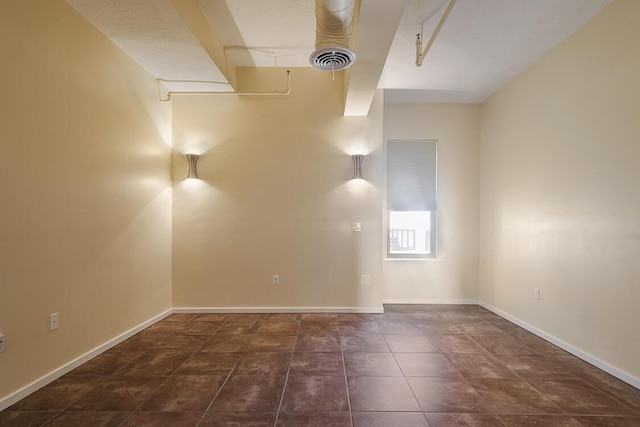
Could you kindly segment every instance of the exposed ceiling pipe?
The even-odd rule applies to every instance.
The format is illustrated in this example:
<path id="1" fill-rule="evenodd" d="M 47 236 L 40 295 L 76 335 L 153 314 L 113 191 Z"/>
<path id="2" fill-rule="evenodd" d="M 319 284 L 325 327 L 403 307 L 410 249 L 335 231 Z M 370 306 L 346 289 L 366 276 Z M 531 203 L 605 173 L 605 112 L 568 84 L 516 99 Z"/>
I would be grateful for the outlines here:
<path id="1" fill-rule="evenodd" d="M 199 81 L 173 80 L 156 79 L 158 86 L 159 98 L 160 102 L 166 103 L 171 101 L 173 95 L 233 95 L 256 96 L 288 96 L 291 92 L 291 83 L 290 70 L 286 70 L 287 80 L 287 87 L 285 91 L 281 92 L 276 91 L 274 92 L 244 92 L 222 91 L 167 91 L 165 97 L 162 97 L 160 86 L 161 82 L 199 83 L 224 84 L 229 84 L 225 82 Z"/>
<path id="2" fill-rule="evenodd" d="M 311 55 L 309 60 L 312 66 L 321 70 L 336 71 L 346 69 L 355 61 L 356 55 L 350 48 L 350 43 L 353 33 L 355 0 L 315 0 L 316 18 L 316 49 Z"/>
<path id="3" fill-rule="evenodd" d="M 416 66 L 419 67 L 422 65 L 423 61 L 435 40 L 448 17 L 452 9 L 456 2 L 456 0 L 450 0 L 450 1 L 445 11 L 432 34 L 430 39 L 423 52 L 422 49 L 422 32 L 416 35 Z"/>

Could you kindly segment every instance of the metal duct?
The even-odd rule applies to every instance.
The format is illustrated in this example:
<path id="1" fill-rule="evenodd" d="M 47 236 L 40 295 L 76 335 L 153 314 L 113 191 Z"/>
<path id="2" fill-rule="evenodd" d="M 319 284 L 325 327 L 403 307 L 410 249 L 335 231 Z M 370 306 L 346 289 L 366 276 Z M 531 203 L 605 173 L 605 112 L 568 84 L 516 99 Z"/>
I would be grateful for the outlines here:
<path id="1" fill-rule="evenodd" d="M 316 0 L 315 4 L 316 16 L 316 49 L 311 55 L 309 60 L 312 66 L 321 70 L 336 71 L 348 68 L 355 61 L 356 55 L 349 47 L 349 43 L 352 36 L 354 15 L 355 0 Z"/>

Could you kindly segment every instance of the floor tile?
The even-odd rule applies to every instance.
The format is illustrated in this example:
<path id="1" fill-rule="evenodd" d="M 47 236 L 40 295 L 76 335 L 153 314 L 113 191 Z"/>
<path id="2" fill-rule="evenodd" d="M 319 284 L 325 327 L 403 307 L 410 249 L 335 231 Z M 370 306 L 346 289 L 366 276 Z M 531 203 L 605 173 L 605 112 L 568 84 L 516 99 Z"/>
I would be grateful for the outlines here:
<path id="1" fill-rule="evenodd" d="M 282 412 L 316 411 L 348 411 L 349 408 L 345 378 L 342 376 L 295 376 L 291 375 L 288 379 L 286 386 L 281 409 Z"/>
<path id="2" fill-rule="evenodd" d="M 465 378 L 517 378 L 517 375 L 500 362 L 482 354 L 456 353 L 451 353 L 445 355 L 458 372 Z"/>
<path id="3" fill-rule="evenodd" d="M 153 394 L 167 378 L 163 377 L 113 377 L 107 379 L 103 382 L 70 406 L 68 410 L 75 411 L 133 411 Z"/>
<path id="4" fill-rule="evenodd" d="M 257 353 L 243 353 L 236 367 L 232 373 L 234 375 L 286 375 L 288 370 L 291 357 L 291 352 L 261 352 Z"/>
<path id="5" fill-rule="evenodd" d="M 506 415 L 499 415 L 503 422 L 509 427 L 580 427 L 583 425 L 570 416 L 566 415 Z"/>
<path id="6" fill-rule="evenodd" d="M 199 322 L 201 321 L 210 322 L 223 322 L 227 319 L 228 315 L 223 313 L 206 313 L 202 314 L 197 314 L 193 315 L 196 316 L 191 320 Z"/>
<path id="7" fill-rule="evenodd" d="M 47 427 L 67 427 L 71 426 L 76 427 L 115 427 L 120 426 L 125 419 L 132 413 L 129 412 L 63 412 L 47 423 Z"/>
<path id="8" fill-rule="evenodd" d="M 344 376 L 344 368 L 342 354 L 339 352 L 330 352 L 326 353 L 318 352 L 314 353 L 310 352 L 295 352 L 291 362 L 290 375 L 308 375 L 321 376 L 325 375 L 334 376 Z"/>
<path id="9" fill-rule="evenodd" d="M 237 313 L 175 314 L 165 318 L 0 413 L 0 427 L 29 425 L 100 426 L 264 426 L 386 426 L 561 426 L 640 426 L 640 391 L 478 305 L 385 305 L 385 313 Z"/>
<path id="10" fill-rule="evenodd" d="M 410 322 L 412 320 L 406 312 L 397 311 L 393 311 L 386 307 L 384 313 L 376 313 L 371 315 L 372 319 L 376 321 L 383 320 L 397 320 L 406 321 Z"/>
<path id="11" fill-rule="evenodd" d="M 199 427 L 273 427 L 276 419 L 276 412 L 208 412 L 203 418 L 201 424 L 200 422 Z"/>
<path id="12" fill-rule="evenodd" d="M 270 314 L 264 313 L 226 313 L 226 321 L 262 321 L 268 318 Z"/>
<path id="13" fill-rule="evenodd" d="M 373 314 L 369 313 L 338 313 L 338 321 L 341 322 L 365 321 L 369 320 L 373 320 Z"/>
<path id="14" fill-rule="evenodd" d="M 522 334 L 524 336 L 517 336 L 521 334 L 511 335 L 517 339 L 525 344 L 539 354 L 546 355 L 544 354 L 564 355 L 568 354 L 566 351 L 545 340 L 530 333 Z"/>
<path id="15" fill-rule="evenodd" d="M 393 354 L 389 353 L 345 353 L 344 358 L 345 362 L 346 372 L 349 377 L 354 376 L 374 376 L 378 377 L 393 376 L 402 376 L 402 372 L 397 364 Z"/>
<path id="16" fill-rule="evenodd" d="M 243 352 L 249 344 L 254 335 L 252 334 L 216 334 L 203 345 L 199 352 L 208 353 L 222 353 L 226 352 L 231 353 Z"/>
<path id="17" fill-rule="evenodd" d="M 145 412 L 195 412 L 199 411 L 204 412 L 207 408 L 224 382 L 225 376 L 201 376 L 173 376 L 167 379 L 143 404 L 138 410 Z"/>
<path id="18" fill-rule="evenodd" d="M 462 322 L 458 323 L 458 329 L 467 334 L 472 335 L 506 335 L 506 333 L 500 329 L 488 322 L 484 321 L 475 321 L 473 322 Z"/>
<path id="19" fill-rule="evenodd" d="M 168 336 L 160 337 L 156 340 L 156 344 L 152 349 L 164 349 L 185 350 L 196 351 L 206 342 L 209 337 L 208 335 L 185 334 L 180 332 Z"/>
<path id="20" fill-rule="evenodd" d="M 444 353 L 459 353 L 482 354 L 486 353 L 486 351 L 472 340 L 466 336 L 462 335 L 439 335 L 441 336 L 431 337 L 431 340 L 438 350 Z"/>
<path id="21" fill-rule="evenodd" d="M 445 356 L 439 353 L 395 353 L 394 356 L 404 375 L 405 376 L 450 377 L 459 377 L 460 375 L 456 369 Z"/>
<path id="22" fill-rule="evenodd" d="M 562 356 L 548 356 L 554 358 L 572 373 L 595 388 L 604 392 L 632 408 L 640 415 L 640 389 L 634 387 L 620 380 L 588 363 L 570 355 Z"/>
<path id="23" fill-rule="evenodd" d="M 421 412 L 353 412 L 353 419 L 354 427 L 387 427 L 391 426 L 396 427 L 429 427 L 425 415 Z"/>
<path id="24" fill-rule="evenodd" d="M 377 334 L 381 333 L 379 327 L 375 321 L 354 321 L 350 322 L 339 322 L 339 330 L 341 335 L 344 336 L 358 335 L 364 333 L 370 333 Z"/>
<path id="25" fill-rule="evenodd" d="M 407 380 L 421 407 L 424 412 L 462 412 L 466 413 L 481 412 L 488 412 L 486 403 L 474 389 L 465 381 L 461 378 L 442 378 L 420 377 L 409 377 Z"/>
<path id="26" fill-rule="evenodd" d="M 413 323 L 420 332 L 422 334 L 429 336 L 449 335 L 464 334 L 459 328 L 457 323 L 448 322 L 440 321 L 414 321 Z"/>
<path id="27" fill-rule="evenodd" d="M 581 380 L 541 380 L 535 379 L 527 381 L 536 389 L 554 402 L 562 409 L 569 414 L 590 415 L 637 415 L 631 409 L 607 396 Z"/>
<path id="28" fill-rule="evenodd" d="M 508 335 L 501 336 L 472 335 L 470 338 L 490 353 L 496 355 L 538 355 L 535 351 L 520 341 Z"/>
<path id="29" fill-rule="evenodd" d="M 285 427 L 325 427 L 329 426 L 334 427 L 351 427 L 351 418 L 349 412 L 321 412 L 317 413 L 311 412 L 306 412 L 288 413 L 284 412 L 279 414 L 276 426 Z"/>
<path id="30" fill-rule="evenodd" d="M 96 357 L 70 372 L 70 375 L 109 375 L 114 373 L 137 358 L 145 352 L 143 351 L 118 351 L 110 350 Z"/>
<path id="31" fill-rule="evenodd" d="M 454 426 L 461 427 L 500 427 L 505 426 L 497 416 L 492 414 L 470 413 L 461 413 L 431 414 L 425 414 L 431 427 L 450 427 Z"/>
<path id="32" fill-rule="evenodd" d="M 53 418 L 59 411 L 49 412 L 44 411 L 40 412 L 30 412 L 6 410 L 1 412 L 0 413 L 0 427 L 16 427 L 39 426 L 43 424 L 48 420 Z"/>
<path id="33" fill-rule="evenodd" d="M 628 417 L 606 416 L 581 416 L 575 415 L 574 417 L 583 427 L 636 427 L 640 426 L 640 417 Z"/>
<path id="34" fill-rule="evenodd" d="M 103 382 L 105 377 L 79 376 L 63 376 L 13 405 L 9 409 L 13 411 L 61 411 L 97 387 Z"/>
<path id="35" fill-rule="evenodd" d="M 175 427 L 196 427 L 202 416 L 202 412 L 136 412 L 130 416 L 122 426 L 125 427 L 156 427 L 160 426 Z"/>
<path id="36" fill-rule="evenodd" d="M 300 321 L 292 320 L 286 320 L 268 319 L 263 321 L 257 331 L 257 333 L 270 333 L 291 334 L 296 335 L 300 326 Z"/>
<path id="37" fill-rule="evenodd" d="M 474 320 L 478 319 L 478 316 L 472 313 L 466 311 L 454 309 L 448 309 L 440 311 L 441 316 L 442 314 L 443 321 L 465 321 Z"/>
<path id="38" fill-rule="evenodd" d="M 401 411 L 405 412 L 420 411 L 420 407 L 404 377 L 351 377 L 348 382 L 348 386 L 351 403 L 351 407 L 353 411 Z"/>
<path id="39" fill-rule="evenodd" d="M 341 347 L 344 352 L 391 352 L 382 334 L 364 334 L 356 336 L 341 336 Z"/>
<path id="40" fill-rule="evenodd" d="M 214 400 L 209 410 L 217 412 L 268 412 L 277 411 L 279 406 L 283 391 L 286 377 L 282 376 L 264 375 L 238 375 L 229 377 L 227 381 L 218 395 Z"/>
<path id="41" fill-rule="evenodd" d="M 163 319 L 162 321 L 165 322 L 177 321 L 178 322 L 188 322 L 198 318 L 202 316 L 206 316 L 206 315 L 195 313 L 173 313 Z"/>
<path id="42" fill-rule="evenodd" d="M 244 350 L 247 352 L 289 352 L 293 351 L 296 341 L 296 335 L 268 334 L 257 334 L 250 339 L 251 340 Z"/>
<path id="43" fill-rule="evenodd" d="M 406 320 L 388 320 L 377 320 L 376 322 L 382 334 L 420 334 L 421 332 L 414 324 L 413 322 Z"/>
<path id="44" fill-rule="evenodd" d="M 338 322 L 330 321 L 323 322 L 311 321 L 302 321 L 300 325 L 299 333 L 300 335 L 309 334 L 316 334 L 320 335 L 328 333 L 339 333 L 339 326 Z"/>
<path id="45" fill-rule="evenodd" d="M 115 373 L 118 375 L 133 376 L 164 376 L 171 375 L 175 370 L 179 368 L 182 363 L 188 359 L 192 353 L 191 349 L 186 351 L 181 350 L 151 349 Z"/>
<path id="46" fill-rule="evenodd" d="M 295 352 L 331 352 L 340 351 L 340 337 L 338 332 L 326 332 L 324 333 L 307 333 L 298 335 L 297 342 L 295 346 Z"/>
<path id="47" fill-rule="evenodd" d="M 262 323 L 259 321 L 226 321 L 220 328 L 217 332 L 217 334 L 251 334 L 256 333 Z"/>
<path id="48" fill-rule="evenodd" d="M 290 320 L 301 320 L 302 314 L 298 313 L 271 313 L 267 315 L 267 319 Z"/>
<path id="49" fill-rule="evenodd" d="M 473 387 L 478 393 L 488 404 L 488 408 L 495 413 L 516 414 L 555 414 L 562 413 L 561 409 L 550 400 L 542 395 L 523 380 L 515 379 L 477 378 L 468 380 Z"/>
<path id="50" fill-rule="evenodd" d="M 432 310 L 428 310 L 409 312 L 408 314 L 411 320 L 416 321 L 443 321 L 443 316 L 438 311 Z"/>
<path id="51" fill-rule="evenodd" d="M 392 352 L 419 352 L 423 353 L 430 352 L 438 352 L 437 348 L 432 343 L 426 335 L 403 335 L 385 334 L 384 336 Z"/>
<path id="52" fill-rule="evenodd" d="M 522 356 L 511 356 L 502 360 L 502 364 L 515 373 L 525 379 L 532 378 L 544 378 L 555 379 L 559 378 L 570 379 L 577 379 L 577 377 L 569 372 L 564 365 L 551 358 L 540 355 L 536 356 L 528 355 Z"/>
<path id="53" fill-rule="evenodd" d="M 216 333 L 220 328 L 223 324 L 223 322 L 213 322 L 197 321 L 193 321 L 185 324 L 181 324 L 178 333 L 186 335 L 195 335 L 210 336 Z"/>
<path id="54" fill-rule="evenodd" d="M 175 375 L 228 375 L 234 368 L 240 359 L 241 353 L 194 353 L 175 371 Z"/>
<path id="55" fill-rule="evenodd" d="M 309 321 L 336 322 L 338 319 L 338 313 L 305 313 L 301 315 L 302 321 Z"/>

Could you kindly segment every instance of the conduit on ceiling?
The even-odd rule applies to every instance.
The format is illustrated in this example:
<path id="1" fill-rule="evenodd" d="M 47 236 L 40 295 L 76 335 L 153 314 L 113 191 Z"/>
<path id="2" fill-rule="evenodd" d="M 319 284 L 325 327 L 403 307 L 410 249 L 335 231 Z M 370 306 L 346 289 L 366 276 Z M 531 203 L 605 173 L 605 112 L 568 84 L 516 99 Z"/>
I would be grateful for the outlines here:
<path id="1" fill-rule="evenodd" d="M 349 47 L 353 32 L 353 27 L 355 0 L 315 0 L 316 20 L 316 49 L 311 55 L 309 59 L 312 66 L 320 70 L 337 71 L 345 69 L 352 65 L 356 58 L 355 54 Z"/>
<path id="2" fill-rule="evenodd" d="M 422 50 L 422 34 L 423 30 L 421 28 L 421 33 L 416 35 L 416 59 L 415 63 L 417 67 L 421 66 L 428 52 L 433 44 L 457 0 L 450 0 L 449 3 L 435 29 L 431 36 L 430 40 L 424 50 Z"/>
<path id="3" fill-rule="evenodd" d="M 286 70 L 287 82 L 287 87 L 285 91 L 281 92 L 276 91 L 272 92 L 244 92 L 222 91 L 167 91 L 163 98 L 160 86 L 161 82 L 188 83 L 196 83 L 219 84 L 229 84 L 225 82 L 182 80 L 174 80 L 156 79 L 158 87 L 159 98 L 160 102 L 166 103 L 171 101 L 173 95 L 233 95 L 256 96 L 288 96 L 291 92 L 291 83 L 290 70 Z"/>

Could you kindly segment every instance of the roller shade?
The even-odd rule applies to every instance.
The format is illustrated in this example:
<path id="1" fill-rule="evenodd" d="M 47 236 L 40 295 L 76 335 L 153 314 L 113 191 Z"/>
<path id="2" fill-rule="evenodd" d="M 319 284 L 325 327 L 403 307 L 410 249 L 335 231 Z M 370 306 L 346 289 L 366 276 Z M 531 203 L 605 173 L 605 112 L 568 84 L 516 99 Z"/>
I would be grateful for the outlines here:
<path id="1" fill-rule="evenodd" d="M 424 141 L 387 141 L 387 206 L 389 211 L 435 211 L 437 207 L 437 141 L 433 140 Z"/>

